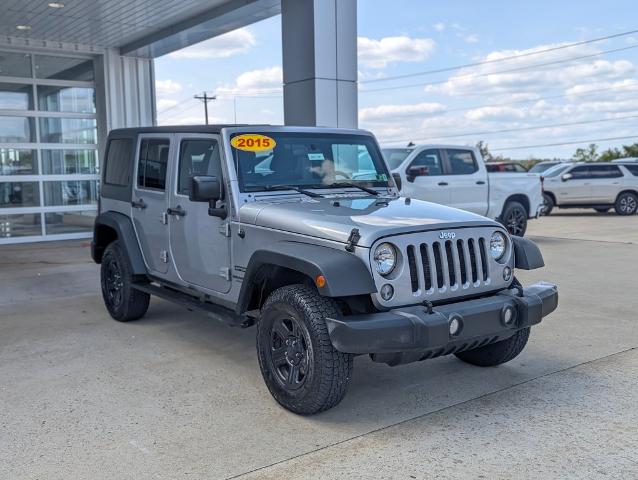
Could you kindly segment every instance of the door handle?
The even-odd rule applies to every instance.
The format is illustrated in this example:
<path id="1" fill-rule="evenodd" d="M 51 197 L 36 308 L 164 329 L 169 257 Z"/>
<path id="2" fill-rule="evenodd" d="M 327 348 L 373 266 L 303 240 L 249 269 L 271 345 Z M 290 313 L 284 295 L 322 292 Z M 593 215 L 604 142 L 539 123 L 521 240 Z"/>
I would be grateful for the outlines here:
<path id="1" fill-rule="evenodd" d="M 146 208 L 147 206 L 147 205 L 141 197 L 138 201 L 131 201 L 131 203 L 132 207 L 137 208 L 142 210 Z"/>
<path id="2" fill-rule="evenodd" d="M 486 182 L 481 180 L 475 182 L 477 183 L 475 184 L 480 185 L 485 185 Z"/>
<path id="3" fill-rule="evenodd" d="M 180 206 L 178 205 L 177 207 L 173 208 L 168 208 L 167 210 L 167 214 L 177 216 L 182 216 L 182 217 L 186 215 L 186 211 Z"/>
<path id="4" fill-rule="evenodd" d="M 441 186 L 448 186 L 448 183 L 446 182 L 439 182 L 438 185 Z"/>

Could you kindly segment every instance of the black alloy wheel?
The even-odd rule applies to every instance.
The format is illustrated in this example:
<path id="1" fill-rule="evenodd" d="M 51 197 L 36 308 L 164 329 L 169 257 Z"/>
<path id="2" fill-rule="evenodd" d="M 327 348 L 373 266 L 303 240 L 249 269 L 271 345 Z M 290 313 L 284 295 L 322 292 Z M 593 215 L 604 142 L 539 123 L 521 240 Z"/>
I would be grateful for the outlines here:
<path id="1" fill-rule="evenodd" d="M 501 222 L 511 235 L 523 237 L 526 231 L 527 225 L 527 211 L 523 205 L 514 201 L 507 204 L 502 215 Z"/>
<path id="2" fill-rule="evenodd" d="M 124 288 L 122 270 L 116 258 L 110 257 L 104 267 L 105 271 L 104 282 L 105 291 L 108 301 L 113 308 L 117 309 L 122 305 L 123 297 L 123 286 Z"/>
<path id="3" fill-rule="evenodd" d="M 307 333 L 299 321 L 291 316 L 275 319 L 270 334 L 270 356 L 271 367 L 275 373 L 278 381 L 286 390 L 295 390 L 303 386 L 309 372 L 309 340 L 306 339 Z"/>

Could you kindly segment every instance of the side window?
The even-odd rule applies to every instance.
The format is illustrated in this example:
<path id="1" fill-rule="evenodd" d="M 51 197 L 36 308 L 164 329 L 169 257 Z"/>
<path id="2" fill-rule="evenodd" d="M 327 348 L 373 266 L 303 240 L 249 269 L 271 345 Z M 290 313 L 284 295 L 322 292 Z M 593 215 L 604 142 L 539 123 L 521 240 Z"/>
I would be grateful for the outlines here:
<path id="1" fill-rule="evenodd" d="M 638 176 L 638 164 L 634 165 L 624 165 L 625 168 L 634 176 Z"/>
<path id="2" fill-rule="evenodd" d="M 472 151 L 459 149 L 446 149 L 451 171 L 450 174 L 455 175 L 461 175 L 472 174 L 478 171 L 478 167 Z"/>
<path id="3" fill-rule="evenodd" d="M 140 150 L 138 166 L 138 177 L 137 181 L 138 187 L 149 189 L 164 190 L 166 185 L 166 175 L 169 155 L 170 141 L 167 139 L 142 139 L 140 146 Z"/>
<path id="4" fill-rule="evenodd" d="M 618 178 L 624 176 L 617 165 L 590 165 L 589 167 L 590 175 L 592 179 L 599 179 Z"/>
<path id="5" fill-rule="evenodd" d="M 193 176 L 204 175 L 221 177 L 221 162 L 218 141 L 210 139 L 186 139 L 181 141 L 180 152 L 178 182 L 177 193 L 181 195 L 189 195 L 190 185 L 190 178 Z"/>
<path id="6" fill-rule="evenodd" d="M 579 166 L 572 169 L 572 170 L 567 173 L 571 173 L 573 179 L 586 179 L 591 178 L 591 177 L 589 173 L 589 167 L 587 166 Z"/>
<path id="7" fill-rule="evenodd" d="M 409 166 L 408 169 L 414 167 L 419 167 L 427 169 L 427 174 L 430 176 L 438 176 L 443 175 L 443 171 L 442 162 L 439 150 L 434 149 L 430 150 L 425 150 L 419 153 L 414 159 Z"/>
<path id="8" fill-rule="evenodd" d="M 134 156 L 133 151 L 133 143 L 131 139 L 112 139 L 109 143 L 107 149 L 107 154 L 104 181 L 107 184 L 118 186 L 125 186 L 129 185 L 130 181 L 131 163 Z"/>

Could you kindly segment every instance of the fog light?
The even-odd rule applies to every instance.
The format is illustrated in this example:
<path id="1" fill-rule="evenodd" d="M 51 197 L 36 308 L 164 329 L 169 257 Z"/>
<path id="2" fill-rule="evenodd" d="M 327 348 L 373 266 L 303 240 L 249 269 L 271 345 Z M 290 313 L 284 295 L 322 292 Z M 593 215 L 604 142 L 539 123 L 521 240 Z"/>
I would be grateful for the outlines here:
<path id="1" fill-rule="evenodd" d="M 383 300 L 387 301 L 391 299 L 393 297 L 394 293 L 394 289 L 392 285 L 388 284 L 384 284 L 381 288 L 380 293 Z"/>
<path id="2" fill-rule="evenodd" d="M 504 307 L 501 313 L 503 323 L 507 326 L 511 326 L 513 323 L 515 319 L 516 314 L 515 310 L 511 305 L 510 307 L 509 305 Z"/>
<path id="3" fill-rule="evenodd" d="M 460 317 L 456 316 L 452 316 L 450 319 L 449 324 L 449 330 L 450 336 L 457 336 L 460 332 L 462 328 L 462 321 Z"/>
<path id="4" fill-rule="evenodd" d="M 503 270 L 503 277 L 504 281 L 510 281 L 512 277 L 512 270 L 509 266 L 505 266 Z"/>

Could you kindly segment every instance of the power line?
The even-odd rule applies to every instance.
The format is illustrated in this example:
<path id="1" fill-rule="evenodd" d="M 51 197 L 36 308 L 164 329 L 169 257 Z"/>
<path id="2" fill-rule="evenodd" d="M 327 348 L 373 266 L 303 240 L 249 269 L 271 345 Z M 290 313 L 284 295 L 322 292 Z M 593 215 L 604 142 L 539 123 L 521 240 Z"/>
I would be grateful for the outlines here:
<path id="1" fill-rule="evenodd" d="M 590 139 L 570 141 L 555 143 L 541 144 L 520 146 L 510 147 L 490 148 L 491 151 L 516 150 L 528 149 L 535 148 L 550 147 L 570 145 L 606 141 L 619 140 L 634 139 L 634 138 L 638 139 L 638 135 L 632 135 L 628 136 L 611 137 Z"/>
<path id="2" fill-rule="evenodd" d="M 638 86 L 638 82 L 603 88 L 571 93 L 555 95 L 543 97 L 539 97 L 532 99 L 526 99 L 508 102 L 490 104 L 474 105 L 476 106 L 452 108 L 439 113 L 444 114 L 453 112 L 466 111 L 482 108 L 510 106 L 519 104 L 532 103 L 545 100 L 549 100 L 574 96 L 583 96 L 619 89 Z M 426 115 L 428 113 L 418 112 L 407 112 L 387 116 L 384 120 L 387 118 L 410 117 L 422 115 Z M 375 107 L 366 107 L 369 108 L 377 108 Z M 406 105 L 408 108 L 410 105 Z"/>
<path id="3" fill-rule="evenodd" d="M 629 31 L 578 42 L 531 52 L 504 57 L 496 59 L 459 65 L 437 69 L 418 72 L 375 79 L 360 81 L 361 84 L 370 83 L 375 83 L 427 75 L 452 71 L 464 68 L 473 67 L 502 62 L 522 58 L 574 47 L 598 42 L 638 33 L 638 29 Z"/>
<path id="4" fill-rule="evenodd" d="M 163 113 L 170 110 L 180 107 L 180 108 L 183 107 L 185 102 L 193 100 L 194 99 L 190 96 L 176 102 L 176 104 L 162 109 L 157 112 L 159 114 Z"/>
<path id="5" fill-rule="evenodd" d="M 548 124 L 537 126 L 532 126 L 506 129 L 465 133 L 449 135 L 436 136 L 418 139 L 383 140 L 380 140 L 383 142 L 393 142 L 402 143 L 407 141 L 420 142 L 436 139 L 456 138 L 470 136 L 488 135 L 500 133 L 507 133 L 523 131 L 537 130 L 567 126 L 592 124 L 638 118 L 638 115 L 631 115 L 606 119 L 592 120 L 588 120 L 573 122 L 568 122 L 553 124 Z M 597 112 L 600 113 L 614 113 L 612 112 Z"/>
<path id="6" fill-rule="evenodd" d="M 608 50 L 586 55 L 560 60 L 502 70 L 477 74 L 470 74 L 458 75 L 452 78 L 456 79 L 461 78 L 478 78 L 493 75 L 528 70 L 536 68 L 572 62 L 588 58 L 591 58 L 617 52 L 638 48 L 638 44 L 634 45 Z M 443 84 L 449 81 L 449 77 L 448 79 L 431 82 L 427 82 L 404 85 L 379 88 L 359 91 L 360 94 L 411 88 L 432 85 Z"/>

